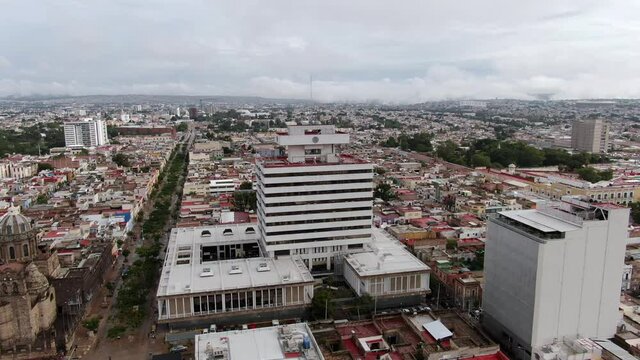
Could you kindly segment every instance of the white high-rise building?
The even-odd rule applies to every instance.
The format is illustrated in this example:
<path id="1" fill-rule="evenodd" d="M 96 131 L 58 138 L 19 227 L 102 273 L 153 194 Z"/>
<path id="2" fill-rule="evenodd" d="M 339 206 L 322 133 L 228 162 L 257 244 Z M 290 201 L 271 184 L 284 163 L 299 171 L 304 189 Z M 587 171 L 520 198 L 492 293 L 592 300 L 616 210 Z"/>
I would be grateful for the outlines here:
<path id="1" fill-rule="evenodd" d="M 103 120 L 90 118 L 87 118 L 82 120 L 64 123 L 65 143 L 66 147 L 94 147 L 108 144 L 108 140 L 106 123 Z"/>
<path id="2" fill-rule="evenodd" d="M 266 159 L 257 162 L 257 187 L 260 245 L 265 256 L 274 257 L 299 255 L 310 269 L 331 269 L 334 255 L 362 251 L 365 244 L 371 242 L 372 210 L 372 190 L 373 164 L 339 153 L 337 146 L 349 143 L 349 135 L 336 132 L 335 127 L 331 125 L 317 126 L 289 126 L 287 134 L 278 135 L 278 144 L 287 148 L 287 156 L 282 158 Z"/>
<path id="3" fill-rule="evenodd" d="M 502 344 L 520 358 L 531 358 L 531 349 L 567 339 L 598 337 L 602 339 L 612 337 L 620 320 L 618 310 L 628 226 L 629 209 L 610 204 L 593 204 L 566 197 L 562 202 L 553 206 L 548 205 L 537 209 L 500 212 L 489 220 L 485 259 L 485 286 L 483 296 L 483 325 Z"/>

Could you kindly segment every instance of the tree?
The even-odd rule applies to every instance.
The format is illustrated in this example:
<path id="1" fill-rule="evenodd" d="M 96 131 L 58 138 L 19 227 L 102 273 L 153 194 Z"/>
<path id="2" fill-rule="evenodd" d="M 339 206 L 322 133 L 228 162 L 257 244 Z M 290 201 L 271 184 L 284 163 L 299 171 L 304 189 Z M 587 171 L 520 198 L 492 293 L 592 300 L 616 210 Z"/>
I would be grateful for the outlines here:
<path id="1" fill-rule="evenodd" d="M 38 173 L 42 171 L 50 171 L 54 169 L 54 168 L 51 164 L 47 163 L 38 163 L 37 167 L 37 171 Z"/>
<path id="2" fill-rule="evenodd" d="M 251 210 L 255 211 L 257 206 L 257 197 L 255 191 L 245 190 L 241 190 L 234 192 L 232 200 L 234 207 L 237 211 L 247 211 Z"/>
<path id="3" fill-rule="evenodd" d="M 390 184 L 385 183 L 381 183 L 375 188 L 374 192 L 374 196 L 375 198 L 379 198 L 385 201 L 387 201 L 391 200 L 395 198 L 395 194 L 392 189 Z"/>
<path id="4" fill-rule="evenodd" d="M 356 309 L 358 313 L 358 317 L 360 318 L 360 314 L 363 313 L 368 313 L 372 312 L 374 305 L 374 299 L 368 294 L 364 294 L 356 299 L 355 304 Z"/>
<path id="5" fill-rule="evenodd" d="M 382 146 L 387 147 L 394 148 L 399 146 L 399 145 L 396 139 L 392 136 L 390 136 L 387 140 L 381 143 Z"/>
<path id="6" fill-rule="evenodd" d="M 311 311 L 314 318 L 318 320 L 332 318 L 335 308 L 332 302 L 333 296 L 330 290 L 326 289 L 319 289 L 314 292 L 314 296 L 312 300 L 312 306 Z"/>
<path id="7" fill-rule="evenodd" d="M 112 156 L 112 161 L 121 167 L 130 167 L 131 165 L 128 158 L 125 154 L 121 153 L 117 153 Z"/>
<path id="8" fill-rule="evenodd" d="M 180 132 L 184 132 L 188 130 L 188 124 L 184 122 L 181 123 L 175 126 L 176 131 Z"/>
<path id="9" fill-rule="evenodd" d="M 482 271 L 484 267 L 484 250 L 479 250 L 475 252 L 475 258 L 468 263 L 468 268 L 472 271 Z"/>
<path id="10" fill-rule="evenodd" d="M 610 169 L 599 171 L 592 167 L 587 166 L 579 169 L 576 172 L 581 179 L 594 183 L 601 181 L 611 180 L 613 176 L 613 171 Z"/>
<path id="11" fill-rule="evenodd" d="M 36 199 L 36 204 L 47 204 L 49 199 L 48 195 L 44 194 L 40 194 Z"/>
<path id="12" fill-rule="evenodd" d="M 86 320 L 83 324 L 84 327 L 91 331 L 95 331 L 94 332 L 98 329 L 101 317 L 100 316 L 96 316 Z"/>
<path id="13" fill-rule="evenodd" d="M 478 153 L 471 156 L 471 165 L 474 167 L 490 167 L 491 165 L 491 161 L 490 157 L 483 153 Z"/>
<path id="14" fill-rule="evenodd" d="M 459 147 L 454 142 L 450 140 L 446 140 L 446 141 L 439 145 L 436 151 L 436 155 L 442 159 L 448 162 L 459 164 L 463 164 L 464 160 L 459 151 Z"/>
<path id="15" fill-rule="evenodd" d="M 239 190 L 251 190 L 253 189 L 253 185 L 252 182 L 248 181 L 245 181 L 241 183 L 239 187 Z"/>

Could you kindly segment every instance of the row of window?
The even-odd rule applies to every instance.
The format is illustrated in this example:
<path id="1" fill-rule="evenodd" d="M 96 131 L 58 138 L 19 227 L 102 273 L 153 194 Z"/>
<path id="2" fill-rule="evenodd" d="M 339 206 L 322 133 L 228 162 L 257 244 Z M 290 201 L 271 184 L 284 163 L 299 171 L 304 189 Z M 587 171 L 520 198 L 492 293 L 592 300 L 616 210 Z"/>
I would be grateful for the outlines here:
<path id="1" fill-rule="evenodd" d="M 305 248 L 300 249 L 284 250 L 278 250 L 274 252 L 275 256 L 301 255 L 313 253 L 314 254 L 322 254 L 326 253 L 328 248 L 332 252 L 338 252 L 343 251 L 346 249 L 352 250 L 357 249 L 361 249 L 364 247 L 362 243 L 356 244 L 350 244 L 347 246 L 340 246 Z M 325 258 L 318 258 L 313 261 L 325 261 Z M 307 265 L 306 259 L 304 260 Z"/>
<path id="2" fill-rule="evenodd" d="M 225 236 L 229 236 L 233 235 L 233 230 L 229 228 L 223 230 L 222 234 Z M 255 234 L 256 230 L 252 227 L 247 227 L 244 232 L 246 234 Z M 208 230 L 203 230 L 200 236 L 203 237 L 211 237 L 212 235 L 210 231 Z"/>
<path id="3" fill-rule="evenodd" d="M 382 295 L 387 293 L 400 292 L 408 292 L 421 289 L 421 274 L 410 274 L 408 275 L 394 276 L 389 278 L 389 288 L 385 290 L 385 277 L 379 276 L 370 278 L 369 281 L 367 292 L 372 295 Z"/>
<path id="4" fill-rule="evenodd" d="M 281 226 L 288 225 L 309 224 L 314 223 L 337 222 L 345 221 L 366 220 L 371 220 L 371 216 L 359 216 L 355 217 L 345 217 L 343 218 L 339 217 L 324 219 L 316 219 L 308 220 L 310 219 L 295 221 L 291 221 L 273 222 L 267 223 L 267 226 Z"/>
<path id="5" fill-rule="evenodd" d="M 207 295 L 161 300 L 161 317 L 181 317 L 195 315 L 202 315 L 214 313 L 238 311 L 290 305 L 295 305 L 304 303 L 304 286 L 292 286 L 288 287 L 245 291 L 228 292 L 224 293 Z"/>
<path id="6" fill-rule="evenodd" d="M 346 204 L 350 202 L 372 201 L 374 197 L 361 197 L 363 198 L 345 199 L 319 200 L 305 201 L 288 202 L 280 203 L 272 203 L 266 204 L 266 207 L 295 206 L 300 205 L 327 204 L 336 203 L 342 204 Z M 259 200 L 264 208 L 265 205 L 259 198 Z"/>
<path id="7" fill-rule="evenodd" d="M 329 185 L 349 184 L 356 183 L 371 183 L 372 180 L 370 178 L 366 179 L 356 179 L 342 180 L 320 181 L 311 181 L 288 183 L 265 184 L 261 184 L 266 188 L 289 187 L 302 186 Z"/>
<path id="8" fill-rule="evenodd" d="M 9 246 L 8 249 L 8 254 L 9 260 L 16 260 L 17 258 L 17 254 L 16 250 L 13 246 Z M 22 256 L 20 257 L 28 257 L 30 253 L 29 249 L 28 244 L 23 244 L 22 247 Z M 4 249 L 0 247 L 0 258 L 4 258 L 5 256 Z"/>
<path id="9" fill-rule="evenodd" d="M 332 171 L 321 171 L 286 173 L 261 173 L 266 178 L 292 177 L 301 176 L 334 175 L 362 174 L 368 173 L 372 173 L 374 171 L 371 169 L 362 169 L 358 170 L 354 170 Z"/>
<path id="10" fill-rule="evenodd" d="M 364 231 L 363 234 L 352 235 L 342 236 L 334 236 L 322 237 L 306 239 L 288 240 L 274 241 L 268 241 L 267 246 L 276 245 L 286 245 L 302 243 L 319 242 L 327 241 L 346 240 L 360 239 L 363 243 L 368 241 L 371 237 L 370 227 L 368 227 L 369 231 Z"/>
<path id="11" fill-rule="evenodd" d="M 334 227 L 330 228 L 312 229 L 297 230 L 283 231 L 267 232 L 266 235 L 268 236 L 287 235 L 292 234 L 315 233 L 323 232 L 340 231 L 352 230 L 365 229 L 370 229 L 372 225 L 368 224 L 367 225 L 351 226 Z M 305 240 L 306 243 L 309 240 Z"/>
<path id="12" fill-rule="evenodd" d="M 344 212 L 367 211 L 372 211 L 371 205 L 366 207 L 343 208 L 337 209 L 326 209 L 318 210 L 300 211 L 278 212 L 270 212 L 268 216 L 280 216 L 303 215 L 314 214 L 337 213 Z"/>
<path id="13" fill-rule="evenodd" d="M 267 198 L 278 197 L 304 196 L 317 195 L 326 195 L 346 193 L 354 193 L 367 192 L 371 193 L 373 191 L 372 188 L 360 188 L 358 189 L 347 189 L 316 191 L 311 191 L 289 192 L 285 193 L 265 194 L 263 195 Z"/>
<path id="14" fill-rule="evenodd" d="M 13 233 L 13 226 L 11 225 L 6 225 L 6 227 L 5 227 L 7 235 L 12 235 Z M 20 228 L 21 232 L 25 232 L 26 230 L 26 225 L 23 223 L 19 225 L 19 230 Z"/>

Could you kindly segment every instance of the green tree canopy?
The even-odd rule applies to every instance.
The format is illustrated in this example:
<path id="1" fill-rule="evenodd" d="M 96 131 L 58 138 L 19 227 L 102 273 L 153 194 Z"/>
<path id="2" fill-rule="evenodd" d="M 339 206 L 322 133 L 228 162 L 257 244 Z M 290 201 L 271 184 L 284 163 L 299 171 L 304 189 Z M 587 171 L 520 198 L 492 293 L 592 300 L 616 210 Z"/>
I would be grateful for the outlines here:
<path id="1" fill-rule="evenodd" d="M 37 171 L 40 172 L 44 170 L 45 170 L 49 171 L 54 169 L 54 168 L 51 164 L 47 163 L 38 163 L 37 167 Z"/>
<path id="2" fill-rule="evenodd" d="M 379 198 L 385 201 L 387 201 L 391 200 L 395 198 L 395 194 L 390 184 L 385 183 L 382 183 L 378 184 L 374 191 L 374 197 Z"/>
<path id="3" fill-rule="evenodd" d="M 117 153 L 112 156 L 112 161 L 121 167 L 130 167 L 131 165 L 128 158 L 125 154 L 121 153 Z"/>
<path id="4" fill-rule="evenodd" d="M 326 289 L 319 289 L 314 291 L 314 296 L 312 300 L 312 305 L 311 309 L 313 317 L 318 320 L 328 318 L 332 318 L 335 310 L 335 306 L 332 302 L 333 296 L 330 290 Z"/>

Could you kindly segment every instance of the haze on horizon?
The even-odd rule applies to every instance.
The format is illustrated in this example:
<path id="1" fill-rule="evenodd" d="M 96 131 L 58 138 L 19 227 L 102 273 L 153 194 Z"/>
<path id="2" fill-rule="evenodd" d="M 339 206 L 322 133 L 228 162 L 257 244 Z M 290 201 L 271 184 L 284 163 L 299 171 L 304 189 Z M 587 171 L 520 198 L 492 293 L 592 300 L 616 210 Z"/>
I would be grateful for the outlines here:
<path id="1" fill-rule="evenodd" d="M 118 0 L 0 0 L 0 95 L 104 95 L 117 94 L 178 95 L 239 95 L 301 99 L 309 99 L 309 75 L 313 75 L 313 98 L 319 101 L 378 101 L 400 103 L 463 98 L 471 99 L 504 98 L 532 99 L 536 94 L 553 94 L 553 99 L 580 98 L 640 98 L 640 3 L 626 0 L 598 1 L 589 0 L 463 1 L 410 0 L 406 1 L 366 1 L 362 0 L 288 1 Z"/>

